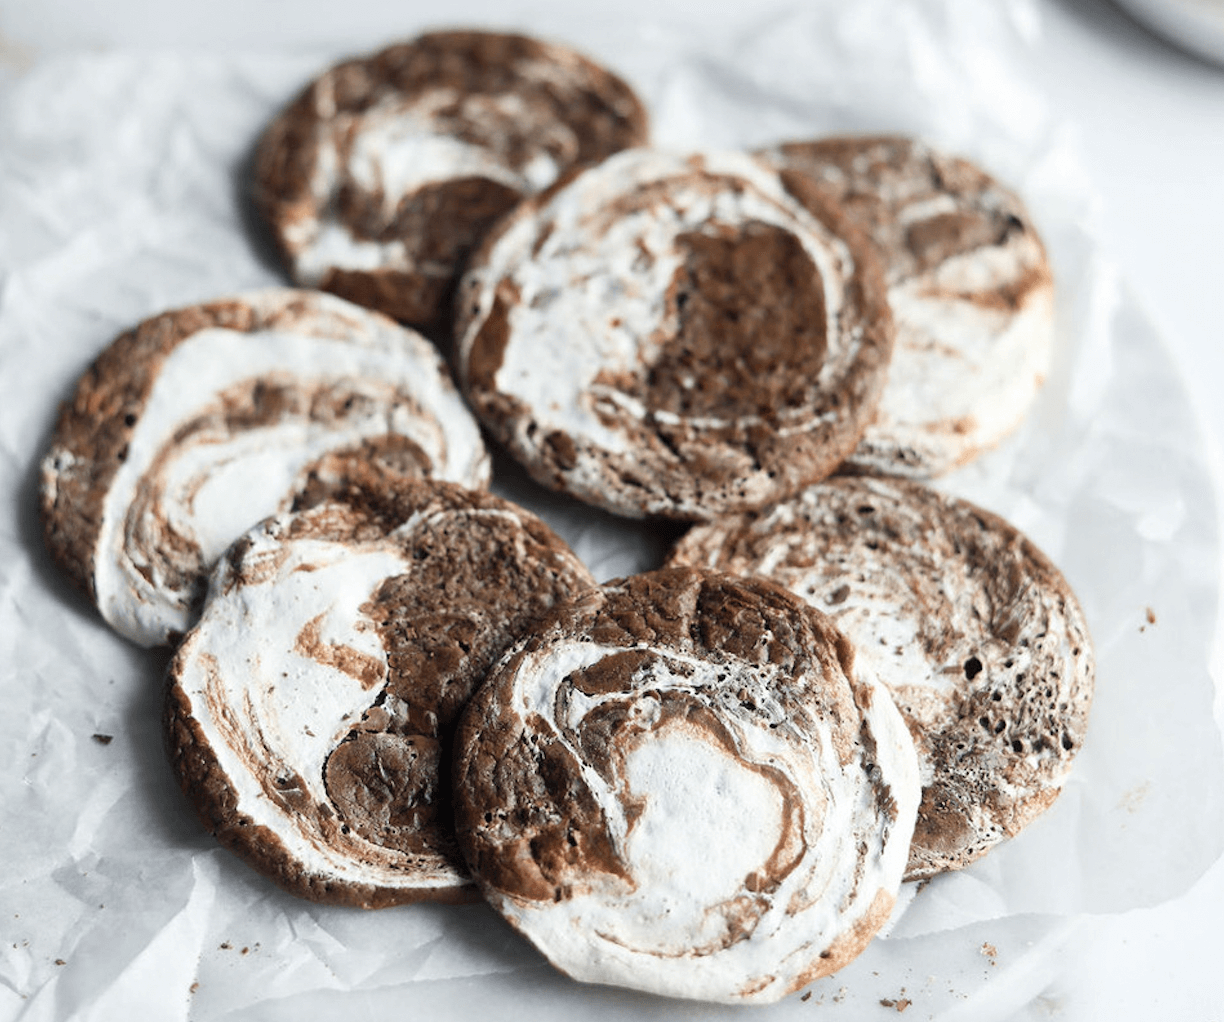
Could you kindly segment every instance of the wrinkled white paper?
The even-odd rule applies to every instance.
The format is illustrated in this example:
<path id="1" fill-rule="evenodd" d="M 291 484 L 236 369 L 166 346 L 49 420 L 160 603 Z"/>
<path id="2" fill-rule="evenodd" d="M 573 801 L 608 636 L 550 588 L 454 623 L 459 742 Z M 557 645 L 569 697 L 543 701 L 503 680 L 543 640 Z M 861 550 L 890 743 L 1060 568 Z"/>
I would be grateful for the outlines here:
<path id="1" fill-rule="evenodd" d="M 560 976 L 485 906 L 412 906 L 371 913 L 306 904 L 282 893 L 213 843 L 177 789 L 162 755 L 159 722 L 163 654 L 137 650 L 112 634 L 48 562 L 36 510 L 37 466 L 60 402 L 92 359 L 115 335 L 151 313 L 284 280 L 248 221 L 244 193 L 249 148 L 272 113 L 333 56 L 104 54 L 44 62 L 9 87 L 0 104 L 0 483 L 5 499 L 0 526 L 0 1019 L 322 1019 L 357 1010 L 372 1017 L 550 1019 L 721 1016 L 742 1012 L 575 984 Z M 1092 196 L 1082 179 L 1071 138 L 1025 75 L 1024 58 L 1041 29 L 1025 1 L 986 5 L 974 0 L 829 0 L 722 35 L 695 25 L 596 23 L 558 10 L 515 25 L 578 45 L 626 75 L 649 102 L 659 143 L 678 148 L 745 146 L 843 131 L 913 132 L 982 163 L 1025 195 L 1046 237 L 1060 285 L 1060 354 L 1037 407 L 1017 437 L 940 485 L 1009 517 L 1061 566 L 1085 607 L 1098 651 L 1098 685 L 1089 738 L 1065 792 L 1045 818 L 971 868 L 914 891 L 890 931 L 845 971 L 753 1017 L 796 1018 L 813 1009 L 846 1020 L 908 1000 L 918 1018 L 1001 1019 L 1028 1002 L 1058 971 L 1058 951 L 1084 913 L 1117 913 L 1183 893 L 1224 848 L 1224 763 L 1207 668 L 1218 599 L 1216 497 L 1183 388 L 1163 347 L 1092 238 Z M 602 579 L 655 566 L 666 548 L 663 530 L 618 520 L 538 489 L 502 458 L 495 487 L 546 516 Z"/>

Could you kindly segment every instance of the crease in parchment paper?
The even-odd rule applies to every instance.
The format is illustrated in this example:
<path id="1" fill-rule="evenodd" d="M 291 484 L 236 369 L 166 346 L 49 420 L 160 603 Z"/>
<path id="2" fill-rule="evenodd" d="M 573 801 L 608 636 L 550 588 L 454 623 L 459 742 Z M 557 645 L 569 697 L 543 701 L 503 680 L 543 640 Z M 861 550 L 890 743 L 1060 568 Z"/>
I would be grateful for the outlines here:
<path id="1" fill-rule="evenodd" d="M 461 1018 L 483 1011 L 506 1019 L 688 1017 L 693 1007 L 564 980 L 486 906 L 409 906 L 372 913 L 295 902 L 214 844 L 174 786 L 159 746 L 161 656 L 132 648 L 108 631 L 47 562 L 36 514 L 36 471 L 56 410 L 83 368 L 115 335 L 160 310 L 285 281 L 252 229 L 244 188 L 251 146 L 269 116 L 333 55 L 89 54 L 40 62 L 0 91 L 0 484 L 0 662 L 2 666 L 0 896 L 0 1019 L 323 1019 L 358 1006 L 376 1018 L 411 999 L 414 1017 Z M 1058 951 L 1082 914 L 1123 912 L 1184 893 L 1224 848 L 1224 762 L 1208 670 L 1219 589 L 1215 491 L 1182 385 L 1163 346 L 1094 239 L 1094 198 L 1075 152 L 1074 130 L 1051 113 L 1024 67 L 1042 25 L 1028 2 L 824 0 L 720 30 L 713 26 L 591 21 L 558 5 L 536 9 L 520 26 L 581 46 L 629 77 L 650 105 L 659 142 L 675 148 L 745 146 L 843 131 L 908 131 L 981 162 L 1025 196 L 1046 238 L 1059 284 L 1060 354 L 1035 408 L 1017 436 L 939 485 L 1009 517 L 1060 565 L 1084 605 L 1098 652 L 1098 681 L 1088 740 L 1062 796 L 1044 818 L 967 870 L 906 892 L 906 909 L 857 962 L 799 996 L 753 1014 L 774 1019 L 820 1010 L 845 1019 L 909 999 L 925 1018 L 1000 1018 L 1038 993 L 1060 967 Z M 602 579 L 657 565 L 668 531 L 624 522 L 538 489 L 509 464 L 498 463 L 497 489 L 544 514 Z M 702 1018 L 741 1013 L 703 1005 Z"/>

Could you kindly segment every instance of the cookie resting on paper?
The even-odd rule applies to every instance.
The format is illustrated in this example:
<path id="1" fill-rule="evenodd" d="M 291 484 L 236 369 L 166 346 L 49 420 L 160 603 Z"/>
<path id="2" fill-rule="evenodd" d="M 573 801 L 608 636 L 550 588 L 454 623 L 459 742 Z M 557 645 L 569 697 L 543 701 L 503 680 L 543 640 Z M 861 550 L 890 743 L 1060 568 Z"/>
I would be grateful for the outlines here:
<path id="1" fill-rule="evenodd" d="M 738 1003 L 774 1001 L 853 960 L 889 916 L 901 881 L 920 789 L 910 735 L 886 691 L 854 666 L 851 646 L 826 617 L 771 583 L 683 567 L 612 582 L 559 607 L 497 666 L 462 715 L 456 738 L 456 832 L 462 850 L 487 899 L 559 969 L 579 980 L 631 987 L 669 996 Z"/>
<path id="2" fill-rule="evenodd" d="M 419 900 L 468 900 L 476 894 L 454 846 L 450 804 L 450 740 L 458 712 L 500 653 L 552 605 L 593 584 L 591 576 L 560 539 L 534 515 L 491 495 L 433 481 L 409 481 L 367 490 L 355 486 L 309 509 L 268 520 L 236 542 L 219 565 L 201 621 L 184 640 L 170 667 L 165 709 L 165 745 L 180 784 L 217 840 L 294 894 L 320 901 L 371 908 Z"/>
<path id="3" fill-rule="evenodd" d="M 790 143 L 762 151 L 771 164 L 806 176 L 875 241 L 883 260 L 896 330 L 896 349 L 877 417 L 848 461 L 847 469 L 925 478 L 945 473 L 995 446 L 1021 423 L 1038 393 L 1050 363 L 1054 337 L 1054 286 L 1046 254 L 1032 219 L 1018 196 L 965 159 L 945 155 L 914 139 L 892 136 L 865 136 Z M 806 202 L 811 188 L 795 188 L 795 196 Z"/>
<path id="4" fill-rule="evenodd" d="M 791 198 L 780 175 L 747 155 L 731 153 L 686 156 L 641 149 L 621 153 L 524 205 L 502 222 L 474 256 L 460 287 L 457 318 L 458 378 L 478 416 L 541 483 L 624 515 L 697 519 L 767 504 L 829 474 L 854 447 L 872 415 L 887 372 L 893 334 L 879 264 L 868 244 L 831 205 L 806 209 Z"/>
<path id="5" fill-rule="evenodd" d="M 759 515 L 734 516 L 692 529 L 677 545 L 668 562 L 768 577 L 830 615 L 856 646 L 858 657 L 888 687 L 913 733 L 922 766 L 923 793 L 906 879 L 920 879 L 965 866 L 1028 825 L 1054 802 L 1084 741 L 1094 684 L 1094 656 L 1083 612 L 1065 579 L 1045 555 L 1008 522 L 967 502 L 944 496 L 911 480 L 837 477 Z"/>
<path id="6" fill-rule="evenodd" d="M 55 560 L 93 600 L 108 625 L 143 646 L 171 643 L 195 622 L 211 566 L 232 541 L 265 516 L 290 508 L 295 499 L 313 500 L 350 478 L 433 476 L 475 487 L 488 484 L 489 462 L 479 431 L 435 348 L 419 334 L 328 294 L 271 288 L 168 312 L 145 321 L 113 342 L 82 376 L 72 397 L 62 408 L 42 470 L 42 507 L 47 545 Z"/>
<path id="7" fill-rule="evenodd" d="M 471 31 L 429 33 L 365 57 L 340 63 L 317 78 L 272 122 L 258 146 L 253 192 L 297 283 L 330 291 L 409 323 L 445 331 L 456 276 L 468 251 L 494 221 L 523 197 L 550 185 L 562 172 L 648 140 L 646 111 L 626 82 L 571 49 L 519 35 Z"/>

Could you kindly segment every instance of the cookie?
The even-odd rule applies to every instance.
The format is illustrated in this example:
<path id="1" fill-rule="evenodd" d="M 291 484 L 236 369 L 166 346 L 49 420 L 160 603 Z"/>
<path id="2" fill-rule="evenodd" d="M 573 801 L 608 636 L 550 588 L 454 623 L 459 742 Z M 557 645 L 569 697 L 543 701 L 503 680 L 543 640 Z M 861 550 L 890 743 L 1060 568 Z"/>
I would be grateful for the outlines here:
<path id="1" fill-rule="evenodd" d="M 677 544 L 668 563 L 703 566 L 771 578 L 830 615 L 855 645 L 859 656 L 890 689 L 913 734 L 923 766 L 923 792 L 906 879 L 920 879 L 967 865 L 1029 824 L 1055 800 L 1084 741 L 1094 681 L 1094 656 L 1084 614 L 1061 573 L 1031 542 L 998 516 L 910 481 L 837 476 L 760 515 L 742 515 L 694 528 Z"/>
<path id="2" fill-rule="evenodd" d="M 56 561 L 94 601 L 104 619 L 119 633 L 144 646 L 172 642 L 187 630 L 197 616 L 209 569 L 231 541 L 262 518 L 289 507 L 297 495 L 312 501 L 349 478 L 367 473 L 390 477 L 429 475 L 480 487 L 489 481 L 489 461 L 479 431 L 434 347 L 425 339 L 385 318 L 328 295 L 274 288 L 153 316 L 112 343 L 82 377 L 71 400 L 62 407 L 42 470 L 42 507 L 47 545 Z"/>
<path id="3" fill-rule="evenodd" d="M 869 246 L 831 205 L 807 211 L 786 194 L 780 176 L 749 156 L 734 153 L 685 156 L 640 149 L 619 154 L 522 206 L 503 221 L 474 256 L 460 289 L 457 329 L 458 377 L 476 413 L 539 482 L 623 515 L 695 519 L 769 503 L 829 474 L 855 446 L 873 413 L 886 373 L 893 335 L 879 263 Z"/>
<path id="4" fill-rule="evenodd" d="M 456 834 L 486 897 L 561 970 L 582 981 L 623 985 L 670 996 L 736 1003 L 773 1001 L 853 960 L 890 914 L 904 868 L 919 792 L 916 756 L 904 724 L 884 689 L 855 668 L 852 647 L 825 616 L 768 582 L 682 567 L 611 582 L 558 608 L 497 666 L 461 716 L 456 739 Z"/>
<path id="5" fill-rule="evenodd" d="M 335 293 L 409 323 L 430 327 L 449 318 L 455 276 L 467 253 L 493 221 L 523 197 L 544 188 L 571 167 L 597 161 L 618 150 L 647 142 L 646 110 L 629 86 L 615 75 L 568 48 L 519 35 L 469 31 L 436 32 L 333 67 L 308 86 L 270 125 L 257 148 L 253 194 L 297 283 Z"/>
<path id="6" fill-rule="evenodd" d="M 995 446 L 1021 423 L 1040 389 L 1050 361 L 1054 335 L 1054 286 L 1044 247 L 1020 198 L 971 163 L 936 151 L 921 142 L 902 137 L 843 137 L 781 145 L 761 153 L 774 165 L 802 173 L 833 198 L 876 243 L 883 258 L 896 331 L 896 343 L 889 383 L 881 399 L 878 417 L 848 461 L 847 469 L 925 479 L 947 472 Z M 804 202 L 813 189 L 800 187 L 794 193 Z"/>
<path id="7" fill-rule="evenodd" d="M 557 536 L 535 516 L 495 496 L 425 479 L 369 490 L 355 485 L 311 508 L 267 520 L 236 543 L 219 563 L 202 619 L 184 640 L 171 665 L 165 707 L 166 746 L 180 784 L 217 840 L 294 894 L 320 901 L 372 908 L 423 899 L 464 900 L 476 895 L 454 845 L 449 793 L 449 742 L 459 710 L 503 649 L 551 605 L 594 583 L 588 572 Z"/>

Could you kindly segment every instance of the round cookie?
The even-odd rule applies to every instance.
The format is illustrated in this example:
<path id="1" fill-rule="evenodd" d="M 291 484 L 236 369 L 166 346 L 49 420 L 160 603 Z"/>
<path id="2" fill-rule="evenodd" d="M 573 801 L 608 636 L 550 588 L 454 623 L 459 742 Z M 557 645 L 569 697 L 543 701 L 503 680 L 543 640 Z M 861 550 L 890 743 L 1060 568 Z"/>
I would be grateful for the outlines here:
<path id="1" fill-rule="evenodd" d="M 692 529 L 676 546 L 668 563 L 703 566 L 770 578 L 830 615 L 855 645 L 859 657 L 889 689 L 913 733 L 923 767 L 923 794 L 906 879 L 920 879 L 966 865 L 1027 825 L 1055 800 L 1084 741 L 1094 678 L 1093 652 L 1083 613 L 1061 573 L 1034 545 L 1000 517 L 911 481 L 837 476 L 760 515 L 741 515 Z"/>
<path id="2" fill-rule="evenodd" d="M 774 165 L 806 175 L 876 242 L 883 259 L 896 330 L 896 349 L 877 417 L 846 464 L 849 470 L 924 478 L 947 472 L 994 446 L 1022 422 L 1043 381 L 1050 360 L 1054 333 L 1054 287 L 1043 245 L 1021 200 L 970 162 L 941 154 L 913 138 L 843 137 L 781 145 L 761 153 Z M 812 189 L 795 188 L 795 195 L 805 202 Z"/>
<path id="3" fill-rule="evenodd" d="M 524 196 L 543 189 L 569 168 L 597 161 L 620 149 L 646 143 L 648 130 L 645 109 L 625 81 L 570 49 L 519 35 L 469 31 L 436 32 L 333 67 L 308 86 L 271 124 L 257 147 L 253 193 L 298 284 L 325 289 L 409 323 L 445 330 L 455 278 L 468 251 L 494 221 Z"/>
<path id="4" fill-rule="evenodd" d="M 288 508 L 297 496 L 309 502 L 349 479 L 372 473 L 389 478 L 429 475 L 476 487 L 487 484 L 490 468 L 480 433 L 434 347 L 420 335 L 330 295 L 285 289 L 269 289 L 169 312 L 145 321 L 113 342 L 82 377 L 71 400 L 63 406 L 42 469 L 42 507 L 47 545 L 58 564 L 90 595 L 108 624 L 141 646 L 173 642 L 197 617 L 209 569 L 233 539 L 264 517 Z"/>
<path id="5" fill-rule="evenodd" d="M 772 583 L 682 567 L 611 582 L 558 608 L 498 665 L 464 711 L 456 737 L 456 834 L 486 897 L 561 970 L 582 981 L 623 985 L 669 996 L 738 1003 L 774 1001 L 853 960 L 890 915 L 901 880 L 919 794 L 916 757 L 903 721 L 883 688 L 855 668 L 853 649 L 827 618 Z"/>
<path id="6" fill-rule="evenodd" d="M 886 376 L 893 335 L 879 264 L 870 246 L 831 205 L 807 211 L 786 193 L 779 175 L 751 157 L 733 153 L 685 156 L 639 149 L 621 153 L 524 205 L 500 223 L 474 256 L 460 288 L 457 330 L 458 377 L 476 413 L 539 482 L 623 515 L 702 519 L 721 512 L 763 506 L 829 474 L 854 447 L 871 417 Z"/>
<path id="7" fill-rule="evenodd" d="M 583 566 L 556 535 L 535 516 L 499 498 L 450 484 L 412 480 L 370 490 L 355 486 L 309 509 L 267 520 L 235 543 L 218 565 L 202 619 L 183 641 L 170 667 L 165 708 L 165 743 L 180 784 L 217 840 L 294 894 L 315 900 L 371 908 L 423 899 L 464 901 L 476 895 L 454 845 L 449 793 L 450 740 L 457 714 L 499 654 L 550 606 L 595 583 Z"/>

